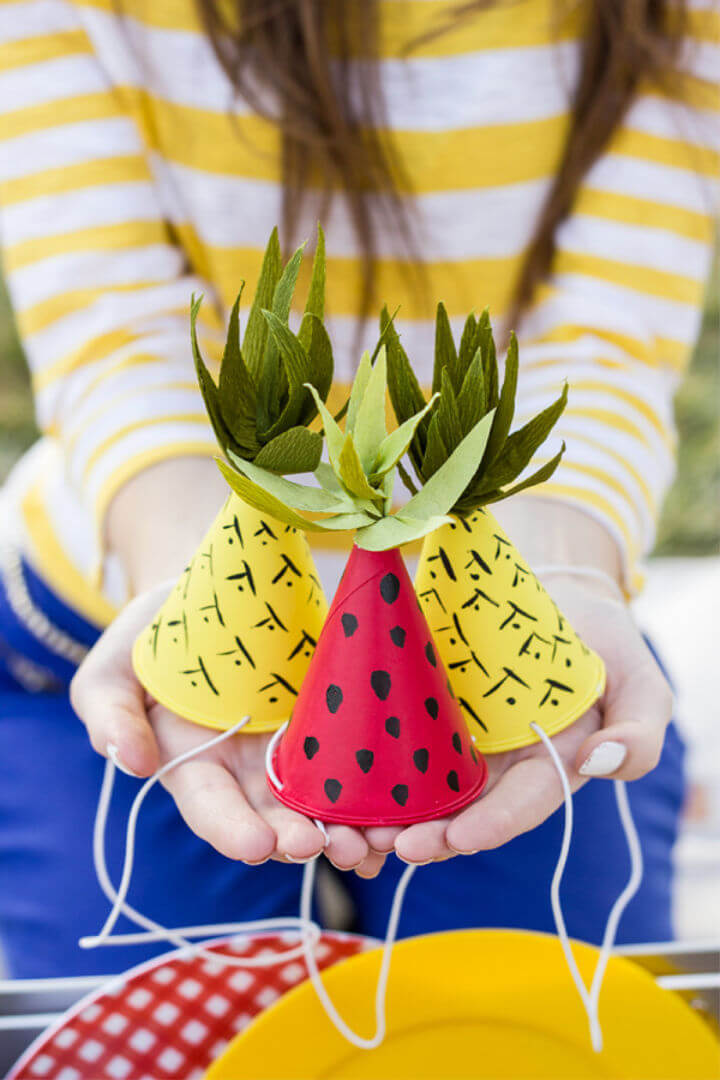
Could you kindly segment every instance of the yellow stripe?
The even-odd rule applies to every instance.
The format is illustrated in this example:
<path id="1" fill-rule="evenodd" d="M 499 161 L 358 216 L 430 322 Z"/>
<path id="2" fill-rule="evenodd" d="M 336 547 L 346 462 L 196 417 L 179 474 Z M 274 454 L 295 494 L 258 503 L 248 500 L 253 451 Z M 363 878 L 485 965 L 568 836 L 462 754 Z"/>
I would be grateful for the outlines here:
<path id="1" fill-rule="evenodd" d="M 0 199 L 5 206 L 39 197 L 60 194 L 108 184 L 148 181 L 150 176 L 146 161 L 138 155 L 125 155 L 96 160 L 91 160 L 25 175 L 0 183 Z M 108 192 L 108 199 L 112 199 L 112 194 Z"/>
<path id="2" fill-rule="evenodd" d="M 132 400 L 137 400 L 157 391 L 178 390 L 187 390 L 194 391 L 199 394 L 198 383 L 194 381 L 175 380 L 146 386 L 136 387 L 121 394 L 114 394 L 99 407 L 95 409 L 85 418 L 80 426 L 71 425 L 64 428 L 64 443 L 66 454 L 70 456 L 77 442 L 89 428 L 93 424 L 103 416 L 116 411 L 120 403 Z M 143 362 L 157 362 L 158 357 L 142 357 Z M 87 397 L 88 391 L 82 396 Z"/>
<path id="3" fill-rule="evenodd" d="M 657 512 L 657 499 L 643 477 L 634 467 L 631 463 L 605 443 L 591 437 L 584 433 L 573 432 L 570 437 L 573 441 L 578 440 L 611 457 L 632 477 L 642 492 L 649 509 L 653 517 Z"/>
<path id="4" fill-rule="evenodd" d="M 674 339 L 654 337 L 652 349 L 648 346 L 647 341 L 604 328 L 593 326 L 567 323 L 558 326 L 543 334 L 526 339 L 526 344 L 571 343 L 584 337 L 591 336 L 616 345 L 635 359 L 652 367 L 667 365 L 673 370 L 682 371 L 686 365 L 691 350 L 687 343 Z"/>
<path id="5" fill-rule="evenodd" d="M 717 176 L 720 159 L 719 153 L 710 147 L 701 147 L 683 141 L 680 131 L 678 139 L 672 139 L 626 128 L 619 129 L 612 140 L 611 149 L 612 153 L 626 155 L 647 161 L 700 173 L 713 179 Z"/>
<path id="6" fill-rule="evenodd" d="M 155 417 L 150 417 L 125 425 L 98 444 L 90 456 L 86 460 L 83 471 L 83 479 L 86 479 L 94 466 L 111 447 L 133 432 L 164 424 L 169 426 L 181 423 L 195 423 L 200 424 L 210 429 L 210 423 L 205 412 L 163 415 Z"/>
<path id="7" fill-rule="evenodd" d="M 63 98 L 49 102 L 45 102 L 0 115 L 0 139 L 7 139 L 50 129 L 56 129 L 62 125 L 78 122 L 119 117 L 126 114 L 118 97 L 107 92 L 102 92 Z"/>
<path id="8" fill-rule="evenodd" d="M 666 230 L 696 241 L 710 243 L 714 232 L 710 205 L 706 214 L 639 197 L 624 195 L 583 186 L 578 196 L 575 206 L 576 213 L 612 220 L 636 226 L 642 226 Z"/>
<path id="9" fill-rule="evenodd" d="M 86 579 L 72 562 L 62 548 L 43 504 L 41 481 L 26 492 L 21 504 L 24 524 L 32 546 L 35 566 L 41 576 L 56 593 L 70 606 L 95 624 L 104 627 L 112 621 L 118 611 Z"/>
<path id="10" fill-rule="evenodd" d="M 56 363 L 34 375 L 33 382 L 36 392 L 43 390 L 61 376 L 76 368 L 80 368 L 85 364 L 93 364 L 125 346 L 143 342 L 145 335 L 141 333 L 136 333 L 120 328 L 94 337 Z M 157 313 L 158 315 L 181 314 L 181 309 L 169 308 Z"/>
<path id="11" fill-rule="evenodd" d="M 93 288 L 71 290 L 57 295 L 24 309 L 16 311 L 18 324 L 25 335 L 35 334 L 42 331 L 64 317 L 77 312 L 110 295 L 140 293 L 146 290 L 157 288 L 166 283 L 162 278 L 152 281 L 136 281 L 128 283 L 120 283 Z"/>
<path id="12" fill-rule="evenodd" d="M 44 35 L 39 35 L 5 43 L 2 47 L 0 67 L 0 72 L 36 64 L 80 53 L 89 55 L 87 34 L 80 30 L 72 31 L 71 30 Z"/>
<path id="13" fill-rule="evenodd" d="M 3 248 L 3 260 L 8 273 L 54 256 L 79 252 L 109 252 L 142 247 L 170 242 L 167 226 L 164 222 L 153 220 L 143 221 L 133 221 L 112 225 L 94 227 L 50 236 L 34 238 Z"/>
<path id="14" fill-rule="evenodd" d="M 644 417 L 658 433 L 667 447 L 672 450 L 674 446 L 674 442 L 670 437 L 667 429 L 660 419 L 656 411 L 649 406 L 646 401 L 637 395 L 623 388 L 600 381 L 581 379 L 572 379 L 570 383 L 571 395 L 573 390 L 584 390 L 590 392 L 596 392 L 619 398 Z"/>
<path id="15" fill-rule="evenodd" d="M 601 468 L 583 463 L 574 462 L 563 457 L 563 467 L 593 478 L 615 491 L 624 501 L 637 519 L 638 525 L 642 527 L 642 519 L 635 505 L 626 488 L 611 474 Z"/>
<path id="16" fill-rule="evenodd" d="M 663 299 L 695 305 L 699 304 L 704 288 L 704 283 L 695 279 L 666 271 L 597 256 L 568 251 L 560 251 L 556 257 L 555 268 L 558 274 L 570 273 L 581 274 L 603 280 L 615 285 L 648 295 L 653 295 Z"/>
<path id="17" fill-rule="evenodd" d="M 642 430 L 625 417 L 613 411 L 598 408 L 568 407 L 563 415 L 595 420 L 607 427 L 619 430 L 643 443 L 648 448 L 652 450 L 652 446 Z"/>

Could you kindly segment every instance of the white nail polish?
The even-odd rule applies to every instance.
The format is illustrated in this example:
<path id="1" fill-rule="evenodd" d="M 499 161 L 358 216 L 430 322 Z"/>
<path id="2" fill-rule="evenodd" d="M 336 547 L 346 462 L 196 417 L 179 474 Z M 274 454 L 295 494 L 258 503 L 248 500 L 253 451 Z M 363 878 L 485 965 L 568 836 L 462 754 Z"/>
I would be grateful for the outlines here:
<path id="1" fill-rule="evenodd" d="M 597 745 L 579 769 L 581 775 L 593 777 L 599 777 L 611 775 L 619 769 L 625 759 L 627 752 L 626 746 L 621 743 L 613 741 L 607 741 Z"/>
<path id="2" fill-rule="evenodd" d="M 286 853 L 284 857 L 289 862 L 295 864 L 306 864 L 312 861 L 318 857 L 317 855 L 313 855 L 306 857 L 301 858 L 297 858 L 293 857 Z"/>
<path id="3" fill-rule="evenodd" d="M 115 766 L 123 773 L 134 778 L 139 778 L 139 775 L 123 764 L 119 756 L 119 752 L 115 743 L 108 743 L 106 748 L 108 756 Z"/>

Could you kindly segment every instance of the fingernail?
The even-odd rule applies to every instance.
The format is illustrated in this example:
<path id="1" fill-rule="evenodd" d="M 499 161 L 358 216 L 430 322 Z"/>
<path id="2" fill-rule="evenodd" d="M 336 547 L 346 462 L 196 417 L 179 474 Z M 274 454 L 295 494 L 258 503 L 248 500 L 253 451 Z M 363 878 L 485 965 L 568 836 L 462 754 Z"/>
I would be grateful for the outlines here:
<path id="1" fill-rule="evenodd" d="M 298 858 L 293 857 L 286 853 L 284 857 L 288 862 L 296 864 L 306 864 L 312 861 L 318 857 L 318 855 L 311 855 L 306 857 Z"/>
<path id="2" fill-rule="evenodd" d="M 625 759 L 627 752 L 626 746 L 616 741 L 608 741 L 600 744 L 594 749 L 579 768 L 579 773 L 585 776 L 598 777 L 611 775 L 619 769 Z"/>
<path id="3" fill-rule="evenodd" d="M 123 773 L 134 778 L 140 778 L 138 774 L 125 765 L 120 758 L 117 745 L 113 743 L 108 743 L 106 748 L 108 756 L 115 766 Z"/>

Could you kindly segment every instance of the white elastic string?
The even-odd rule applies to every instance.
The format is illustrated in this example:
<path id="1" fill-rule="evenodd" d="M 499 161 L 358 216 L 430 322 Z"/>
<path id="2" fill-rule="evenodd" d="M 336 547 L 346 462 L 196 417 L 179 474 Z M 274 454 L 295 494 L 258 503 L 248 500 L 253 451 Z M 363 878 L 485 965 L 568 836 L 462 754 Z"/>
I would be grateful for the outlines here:
<path id="1" fill-rule="evenodd" d="M 366 1038 L 359 1035 L 351 1029 L 340 1015 L 330 997 L 321 978 L 313 950 L 306 946 L 304 952 L 308 973 L 316 994 L 329 1018 L 341 1035 L 349 1042 L 360 1049 L 374 1049 L 383 1042 L 386 1032 L 386 999 L 393 945 L 395 941 L 404 898 L 409 883 L 417 867 L 409 864 L 403 872 L 395 889 L 388 922 L 375 994 L 375 1008 L 376 1030 L 372 1037 Z M 301 896 L 301 920 L 309 920 L 315 873 L 315 862 L 307 864 L 304 872 Z"/>
<path id="2" fill-rule="evenodd" d="M 551 903 L 555 924 L 568 967 L 588 1017 L 593 1050 L 599 1053 L 603 1047 L 603 1038 L 599 1018 L 599 1000 L 605 973 L 612 950 L 619 921 L 626 907 L 639 888 L 643 872 L 642 852 L 629 805 L 625 783 L 619 779 L 613 782 L 621 822 L 631 858 L 631 872 L 627 884 L 613 905 L 608 917 L 598 959 L 593 976 L 589 993 L 577 966 L 564 920 L 560 898 L 560 885 L 569 853 L 573 824 L 573 806 L 571 789 L 564 766 L 550 738 L 539 725 L 533 722 L 529 725 L 542 741 L 558 774 L 563 791 L 565 815 L 561 847 L 551 884 Z"/>
<path id="3" fill-rule="evenodd" d="M 108 875 L 105 857 L 105 833 L 115 774 L 115 765 L 107 761 L 97 809 L 93 839 L 93 856 L 98 883 L 113 906 L 99 935 L 79 939 L 81 947 L 92 948 L 104 945 L 125 945 L 166 941 L 213 961 L 240 967 L 260 967 L 287 962 L 305 955 L 305 943 L 313 946 L 319 941 L 321 930 L 317 923 L 290 916 L 231 923 L 202 925 L 172 929 L 165 927 L 132 908 L 125 902 L 133 871 L 136 825 L 142 804 L 153 785 L 173 768 L 236 734 L 251 718 L 245 717 L 242 721 L 206 742 L 168 762 L 144 783 L 133 802 L 128 820 L 124 862 L 120 889 L 116 891 Z M 230 957 L 205 950 L 187 939 L 193 936 L 208 936 L 280 929 L 300 931 L 303 943 L 280 953 L 251 958 Z M 144 928 L 144 932 L 110 936 L 121 913 Z"/>

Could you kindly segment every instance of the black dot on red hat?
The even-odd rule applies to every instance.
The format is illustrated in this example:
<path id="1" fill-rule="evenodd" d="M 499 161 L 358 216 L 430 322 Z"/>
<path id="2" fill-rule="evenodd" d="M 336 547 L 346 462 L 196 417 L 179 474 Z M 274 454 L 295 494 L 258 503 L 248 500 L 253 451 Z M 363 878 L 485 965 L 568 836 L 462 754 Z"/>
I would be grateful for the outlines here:
<path id="1" fill-rule="evenodd" d="M 333 778 L 328 778 L 324 784 L 324 789 L 325 793 L 332 803 L 336 802 L 340 795 L 342 790 L 342 786 L 341 782 Z"/>
<path id="2" fill-rule="evenodd" d="M 316 737 L 309 736 L 304 739 L 303 748 L 308 761 L 312 759 L 319 749 L 319 742 Z"/>
<path id="3" fill-rule="evenodd" d="M 359 624 L 356 616 L 350 613 L 344 613 L 341 617 L 341 621 L 345 637 L 348 638 L 352 636 L 357 629 Z"/>
<path id="4" fill-rule="evenodd" d="M 330 684 L 326 691 L 326 701 L 328 709 L 333 714 L 337 712 L 343 700 L 343 694 L 341 688 L 334 684 Z"/>
<path id="5" fill-rule="evenodd" d="M 439 711 L 439 705 L 437 699 L 433 697 L 427 697 L 424 702 L 426 710 L 433 719 L 437 718 Z"/>
<path id="6" fill-rule="evenodd" d="M 385 728 L 388 734 L 394 738 L 398 738 L 400 734 L 400 721 L 398 717 L 394 716 L 389 716 L 385 722 Z"/>
<path id="7" fill-rule="evenodd" d="M 452 744 L 455 750 L 460 754 L 462 754 L 462 742 L 459 733 L 455 732 L 452 736 Z"/>
<path id="8" fill-rule="evenodd" d="M 427 642 L 425 649 L 425 654 L 428 660 L 433 667 L 437 666 L 437 662 L 434 650 L 431 642 Z"/>
<path id="9" fill-rule="evenodd" d="M 413 761 L 417 769 L 423 773 L 427 771 L 429 760 L 429 751 L 425 748 L 420 748 L 413 753 Z"/>
<path id="10" fill-rule="evenodd" d="M 367 749 L 362 749 L 357 751 L 355 755 L 357 763 L 364 773 L 368 773 L 372 766 L 374 758 L 373 752 Z"/>
<path id="11" fill-rule="evenodd" d="M 404 806 L 408 800 L 409 792 L 408 786 L 403 784 L 396 784 L 391 790 L 392 797 L 399 805 Z"/>
<path id="12" fill-rule="evenodd" d="M 478 762 L 476 751 L 471 741 L 470 746 L 470 752 L 472 759 L 475 764 L 477 764 L 477 760 Z"/>
<path id="13" fill-rule="evenodd" d="M 450 770 L 447 775 L 447 782 L 449 787 L 455 792 L 459 792 L 459 780 L 457 772 L 454 770 Z"/>
<path id="14" fill-rule="evenodd" d="M 391 688 L 391 678 L 389 672 L 382 670 L 376 670 L 371 673 L 370 681 L 372 688 L 376 696 L 381 700 L 386 700 L 389 695 Z"/>
<path id="15" fill-rule="evenodd" d="M 401 626 L 394 626 L 389 633 L 393 644 L 400 648 L 404 647 L 406 636 L 406 632 Z"/>
<path id="16" fill-rule="evenodd" d="M 384 601 L 389 604 L 394 603 L 398 597 L 400 589 L 400 583 L 398 577 L 392 573 L 387 573 L 382 578 L 379 586 L 381 595 Z"/>

